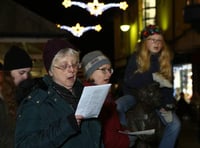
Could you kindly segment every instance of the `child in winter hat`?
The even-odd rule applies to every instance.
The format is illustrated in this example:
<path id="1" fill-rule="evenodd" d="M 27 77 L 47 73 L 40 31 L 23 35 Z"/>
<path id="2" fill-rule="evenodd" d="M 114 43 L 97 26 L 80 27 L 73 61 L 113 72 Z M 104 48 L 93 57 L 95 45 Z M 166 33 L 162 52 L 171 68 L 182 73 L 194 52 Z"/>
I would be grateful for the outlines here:
<path id="1" fill-rule="evenodd" d="M 111 64 L 110 60 L 100 51 L 98 50 L 90 52 L 89 53 L 85 55 L 82 59 L 82 62 L 81 62 L 84 72 L 86 79 L 89 79 L 90 75 L 96 70 L 100 67 L 105 64 Z"/>

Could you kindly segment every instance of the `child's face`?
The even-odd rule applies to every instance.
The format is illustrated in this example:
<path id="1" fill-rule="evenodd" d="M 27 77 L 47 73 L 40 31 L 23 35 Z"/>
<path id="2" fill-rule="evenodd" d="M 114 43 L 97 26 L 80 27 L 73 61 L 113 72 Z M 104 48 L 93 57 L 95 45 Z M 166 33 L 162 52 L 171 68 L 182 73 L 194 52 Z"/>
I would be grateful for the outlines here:
<path id="1" fill-rule="evenodd" d="M 150 35 L 146 40 L 146 45 L 149 51 L 154 54 L 157 53 L 159 53 L 161 50 L 163 46 L 163 39 L 162 35 L 158 34 L 153 34 L 155 35 Z"/>

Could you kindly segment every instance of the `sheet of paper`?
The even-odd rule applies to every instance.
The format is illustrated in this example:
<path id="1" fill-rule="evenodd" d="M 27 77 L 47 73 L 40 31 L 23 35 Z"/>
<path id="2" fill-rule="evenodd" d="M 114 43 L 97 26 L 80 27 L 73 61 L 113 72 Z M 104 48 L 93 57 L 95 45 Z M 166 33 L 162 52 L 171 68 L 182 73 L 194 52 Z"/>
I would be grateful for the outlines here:
<path id="1" fill-rule="evenodd" d="M 171 82 L 170 84 L 170 81 L 169 81 L 161 75 L 157 73 L 153 73 L 152 76 L 153 76 L 153 80 L 159 83 L 160 85 L 160 87 L 165 87 L 172 88 L 173 87 Z"/>
<path id="2" fill-rule="evenodd" d="M 151 135 L 155 133 L 155 129 L 151 129 L 149 130 L 137 131 L 133 132 L 127 131 L 119 131 L 119 133 L 130 135 Z"/>
<path id="3" fill-rule="evenodd" d="M 88 86 L 84 87 L 81 97 L 76 110 L 75 115 L 81 115 L 85 118 L 97 118 L 101 110 L 103 104 L 106 98 L 110 88 L 111 84 L 106 84 L 102 85 Z"/>

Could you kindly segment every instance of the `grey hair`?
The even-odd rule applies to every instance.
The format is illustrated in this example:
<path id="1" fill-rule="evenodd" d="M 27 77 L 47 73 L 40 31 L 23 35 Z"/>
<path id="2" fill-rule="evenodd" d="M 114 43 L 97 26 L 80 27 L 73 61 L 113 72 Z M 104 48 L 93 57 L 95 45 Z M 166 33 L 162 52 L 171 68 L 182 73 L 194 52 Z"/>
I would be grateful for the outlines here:
<path id="1" fill-rule="evenodd" d="M 50 69 L 51 71 L 54 64 L 57 60 L 66 56 L 66 55 L 73 56 L 76 58 L 78 64 L 80 61 L 80 52 L 74 49 L 70 48 L 63 48 L 65 49 L 61 49 L 54 57 L 52 61 L 52 63 Z"/>

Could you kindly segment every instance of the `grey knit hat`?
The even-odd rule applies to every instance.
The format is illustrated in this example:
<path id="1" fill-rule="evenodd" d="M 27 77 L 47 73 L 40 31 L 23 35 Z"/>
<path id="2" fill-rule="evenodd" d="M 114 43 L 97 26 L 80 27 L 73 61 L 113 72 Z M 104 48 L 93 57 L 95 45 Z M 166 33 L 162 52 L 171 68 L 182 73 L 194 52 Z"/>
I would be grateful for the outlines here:
<path id="1" fill-rule="evenodd" d="M 82 62 L 81 62 L 84 72 L 84 76 L 85 74 L 86 79 L 89 79 L 90 75 L 97 69 L 103 65 L 106 64 L 111 64 L 110 60 L 100 51 L 98 50 L 94 51 L 88 53 L 82 58 Z"/>

